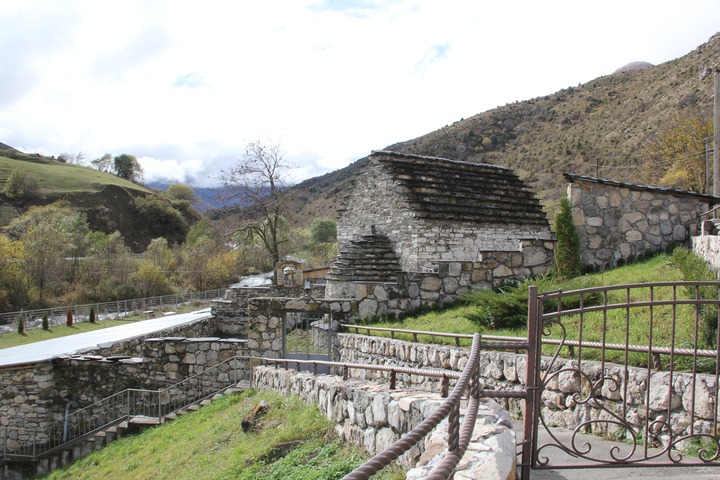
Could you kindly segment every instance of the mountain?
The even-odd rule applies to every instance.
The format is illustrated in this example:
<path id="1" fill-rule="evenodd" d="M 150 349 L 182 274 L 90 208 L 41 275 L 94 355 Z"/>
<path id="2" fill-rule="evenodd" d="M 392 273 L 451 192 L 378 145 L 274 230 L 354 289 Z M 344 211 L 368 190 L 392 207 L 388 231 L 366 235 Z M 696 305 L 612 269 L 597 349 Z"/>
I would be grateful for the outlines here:
<path id="1" fill-rule="evenodd" d="M 614 72 L 578 86 L 566 88 L 550 95 L 505 105 L 456 122 L 417 138 L 378 148 L 416 154 L 500 165 L 510 167 L 534 188 L 546 211 L 552 216 L 566 186 L 562 174 L 567 172 L 632 183 L 642 183 L 649 176 L 642 169 L 642 154 L 644 146 L 657 131 L 677 116 L 713 118 L 713 80 L 709 70 L 720 63 L 720 34 L 716 34 L 706 43 L 680 58 L 654 66 L 644 62 L 635 62 L 619 68 Z M 348 191 L 354 171 L 367 159 L 363 158 L 345 168 L 297 184 L 290 190 L 294 221 L 305 226 L 315 218 L 323 216 L 335 218 L 344 195 Z"/>

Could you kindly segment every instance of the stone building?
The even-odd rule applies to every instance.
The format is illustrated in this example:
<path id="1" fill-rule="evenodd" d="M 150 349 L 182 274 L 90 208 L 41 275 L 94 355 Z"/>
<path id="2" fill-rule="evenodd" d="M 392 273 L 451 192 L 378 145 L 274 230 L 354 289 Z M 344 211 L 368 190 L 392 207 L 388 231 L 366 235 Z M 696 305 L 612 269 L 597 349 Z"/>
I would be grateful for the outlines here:
<path id="1" fill-rule="evenodd" d="M 620 264 L 651 254 L 663 251 L 674 245 L 690 245 L 692 236 L 698 235 L 702 215 L 714 205 L 720 202 L 720 198 L 687 191 L 631 184 L 572 174 L 564 174 L 569 183 L 567 193 L 573 209 L 573 216 L 580 237 L 581 261 L 584 266 L 599 269 L 613 268 Z"/>
<path id="2" fill-rule="evenodd" d="M 452 299 L 474 287 L 487 288 L 509 281 L 544 274 L 552 267 L 554 243 L 548 220 L 537 199 L 526 185 L 509 168 L 387 151 L 375 151 L 356 178 L 353 188 L 345 200 L 338 224 L 339 254 L 328 275 L 327 297 L 361 298 L 368 292 L 367 285 L 383 284 L 387 287 L 379 300 L 382 304 L 384 296 L 412 299 L 414 306 Z M 391 305 L 389 311 L 398 309 Z"/>

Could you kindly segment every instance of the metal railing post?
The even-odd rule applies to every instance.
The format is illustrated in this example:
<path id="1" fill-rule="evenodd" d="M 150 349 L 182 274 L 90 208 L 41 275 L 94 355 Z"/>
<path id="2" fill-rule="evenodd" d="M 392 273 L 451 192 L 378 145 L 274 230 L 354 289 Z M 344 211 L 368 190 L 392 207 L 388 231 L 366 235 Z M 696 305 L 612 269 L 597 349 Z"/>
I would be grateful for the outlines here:
<path id="1" fill-rule="evenodd" d="M 538 290 L 536 285 L 530 285 L 528 295 L 528 344 L 526 360 L 526 387 L 527 391 L 525 403 L 524 420 L 524 427 L 521 462 L 521 479 L 526 480 L 530 479 L 530 471 L 534 463 L 534 446 L 537 433 L 536 426 L 536 404 L 539 386 L 540 370 L 539 372 L 541 349 L 541 321 L 538 303 Z"/>

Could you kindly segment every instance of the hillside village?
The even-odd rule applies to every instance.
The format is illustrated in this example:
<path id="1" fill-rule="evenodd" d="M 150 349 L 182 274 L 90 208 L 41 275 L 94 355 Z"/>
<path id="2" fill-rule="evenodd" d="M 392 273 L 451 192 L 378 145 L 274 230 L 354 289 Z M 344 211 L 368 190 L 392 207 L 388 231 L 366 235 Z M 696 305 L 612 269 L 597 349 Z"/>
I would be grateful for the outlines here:
<path id="1" fill-rule="evenodd" d="M 130 182 L 117 183 L 110 172 L 87 184 L 90 192 L 71 186 L 70 191 L 54 190 L 47 177 L 25 195 L 9 196 L 8 179 L 12 171 L 39 167 L 70 170 L 75 177 L 98 175 L 93 169 L 24 154 L 4 145 L 0 152 L 2 253 L 20 252 L 0 276 L 6 309 L 88 298 L 88 304 L 119 299 L 130 292 L 146 297 L 223 288 L 224 293 L 200 319 L 140 338 L 99 346 L 85 353 L 20 365 L 0 365 L 2 383 L 16 389 L 0 399 L 3 427 L 46 426 L 61 419 L 68 402 L 89 404 L 131 387 L 169 390 L 212 367 L 215 393 L 240 384 L 230 376 L 241 369 L 240 358 L 258 362 L 307 361 L 307 375 L 322 362 L 383 365 L 392 350 L 396 367 L 409 369 L 399 381 L 407 401 L 395 397 L 396 373 L 358 374 L 334 364 L 327 369 L 343 380 L 325 385 L 295 372 L 260 365 L 253 375 L 256 387 L 306 395 L 319 403 L 341 437 L 377 455 L 419 424 L 422 409 L 438 408 L 450 387 L 439 379 L 413 381 L 419 367 L 454 371 L 453 384 L 468 398 L 479 398 L 480 383 L 492 404 L 488 418 L 499 427 L 491 435 L 510 435 L 509 414 L 530 410 L 533 387 L 551 393 L 537 400 L 539 415 L 570 428 L 608 419 L 618 408 L 627 410 L 621 428 L 652 430 L 652 421 L 674 423 L 651 432 L 656 445 L 674 445 L 674 439 L 709 434 L 717 417 L 709 399 L 718 393 L 718 376 L 702 377 L 702 399 L 696 365 L 679 380 L 693 386 L 691 399 L 673 385 L 674 351 L 670 352 L 670 377 L 658 388 L 661 360 L 639 369 L 630 378 L 628 361 L 609 373 L 583 370 L 583 357 L 570 348 L 567 363 L 548 372 L 539 385 L 522 384 L 532 354 L 541 362 L 542 349 L 533 342 L 485 346 L 501 352 L 481 358 L 460 347 L 423 347 L 393 339 L 382 340 L 342 331 L 343 326 L 402 316 L 456 302 L 479 290 L 493 290 L 555 273 L 561 243 L 555 222 L 562 197 L 571 205 L 582 267 L 587 271 L 603 271 L 682 246 L 692 249 L 717 269 L 720 249 L 716 227 L 707 215 L 720 201 L 706 189 L 704 162 L 663 170 L 649 167 L 674 160 L 660 157 L 647 145 L 661 140 L 664 131 L 686 128 L 681 119 L 709 119 L 712 108 L 712 84 L 701 74 L 718 61 L 720 34 L 686 56 L 658 66 L 637 65 L 548 96 L 508 105 L 462 120 L 421 137 L 376 150 L 345 169 L 305 181 L 285 191 L 264 190 L 263 202 L 199 214 L 189 201 Z M 32 265 L 34 233 L 54 220 L 71 249 L 56 251 L 56 259 L 36 266 L 38 270 L 14 268 L 19 264 Z M 242 274 L 275 270 L 274 284 L 256 287 L 231 286 Z M 406 467 L 431 462 L 421 454 L 434 450 L 422 444 L 401 460 Z M 518 460 L 514 451 L 500 467 L 505 478 L 514 478 Z M 557 300 L 557 320 L 547 320 L 541 307 L 536 320 L 549 326 L 563 320 L 562 300 Z M 699 343 L 700 327 L 696 319 L 693 358 L 714 345 Z M 389 391 L 365 391 L 369 380 L 390 384 Z M 616 393 L 620 382 L 632 383 L 633 399 Z M 692 303 L 697 319 L 706 314 L 699 292 Z M 590 383 L 594 404 L 576 401 Z M 87 294 L 121 270 L 123 279 Z M 491 391 L 505 388 L 525 393 L 494 397 Z M 321 235 L 320 220 L 333 227 L 330 235 Z M 45 468 L 67 461 L 53 457 Z M 15 433 L 18 446 L 28 439 Z M 579 349 L 585 348 L 580 325 Z M 606 291 L 603 308 L 611 309 Z M 272 208 L 260 208 L 267 197 Z"/>

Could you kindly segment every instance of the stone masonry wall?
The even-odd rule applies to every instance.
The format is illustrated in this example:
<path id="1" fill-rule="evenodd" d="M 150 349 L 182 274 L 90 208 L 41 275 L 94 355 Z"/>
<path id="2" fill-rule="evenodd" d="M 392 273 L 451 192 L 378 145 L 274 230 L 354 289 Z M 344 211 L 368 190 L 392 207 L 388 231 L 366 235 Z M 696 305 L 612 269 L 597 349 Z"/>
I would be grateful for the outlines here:
<path id="1" fill-rule="evenodd" d="M 353 215 L 340 215 L 337 227 L 338 246 L 341 248 L 355 238 L 371 233 L 373 228 L 395 243 L 395 251 L 399 257 L 402 270 L 419 270 L 416 243 L 416 230 L 411 227 L 415 224 L 414 212 L 405 206 L 405 197 L 388 172 L 375 163 L 370 162 L 355 179 L 354 187 L 351 193 L 352 197 L 345 200 L 345 204 L 352 203 Z"/>
<path id="2" fill-rule="evenodd" d="M 612 268 L 623 262 L 649 254 L 662 251 L 674 244 L 686 244 L 697 231 L 701 213 L 708 211 L 708 199 L 704 196 L 663 189 L 654 189 L 612 182 L 575 179 L 575 183 L 568 184 L 568 197 L 573 208 L 573 218 L 578 229 L 581 246 L 581 260 L 583 265 L 599 269 Z"/>
<path id="3" fill-rule="evenodd" d="M 529 240 L 521 242 L 519 250 L 513 252 L 497 251 L 489 251 L 481 252 L 478 261 L 448 261 L 437 262 L 435 272 L 401 273 L 396 284 L 388 284 L 349 282 L 329 282 L 326 290 L 328 297 L 353 298 L 357 300 L 359 307 L 358 314 L 360 318 L 378 315 L 399 314 L 424 306 L 448 303 L 476 289 L 496 287 L 508 282 L 545 274 L 552 268 L 554 242 L 538 240 Z"/>
<path id="4" fill-rule="evenodd" d="M 339 438 L 352 445 L 363 448 L 371 455 L 379 453 L 415 427 L 439 407 L 444 401 L 438 394 L 412 388 L 390 391 L 386 385 L 380 385 L 357 379 L 344 380 L 340 377 L 266 367 L 254 367 L 253 372 L 253 384 L 257 390 L 271 390 L 287 395 L 297 395 L 307 402 L 316 404 L 320 410 L 335 426 L 335 431 Z M 455 474 L 457 478 L 494 479 L 506 479 L 515 478 L 515 441 L 510 418 L 495 402 L 486 401 L 481 404 L 475 429 L 474 443 L 463 458 Z M 416 445 L 398 459 L 399 464 L 407 468 L 420 464 L 408 478 L 426 478 L 431 466 L 421 468 L 447 449 L 447 421 L 444 421 L 427 440 Z"/>
<path id="5" fill-rule="evenodd" d="M 548 250 L 545 254 L 552 260 L 552 243 L 554 239 L 548 227 L 528 225 L 498 225 L 486 224 L 475 227 L 419 219 L 414 211 L 407 207 L 407 198 L 402 189 L 385 169 L 375 162 L 370 162 L 357 177 L 351 200 L 353 215 L 341 215 L 338 224 L 338 243 L 341 247 L 356 238 L 375 232 L 386 236 L 394 243 L 394 249 L 400 260 L 401 271 L 408 272 L 437 269 L 439 262 L 482 262 L 481 253 L 493 251 L 510 253 L 521 252 L 526 241 L 541 240 L 534 248 L 541 246 Z M 531 269 L 538 267 L 539 263 L 525 266 Z"/>
<path id="6" fill-rule="evenodd" d="M 205 319 L 184 328 L 175 328 L 165 332 L 174 336 L 153 338 L 143 337 L 102 347 L 78 354 L 36 364 L 7 367 L 0 371 L 0 381 L 3 387 L 0 397 L 0 427 L 43 428 L 53 421 L 62 421 L 67 402 L 73 402 L 72 411 L 128 388 L 134 388 L 154 390 L 164 388 L 186 379 L 237 355 L 245 355 L 247 341 L 243 339 L 224 339 L 216 337 L 190 337 L 178 336 L 183 333 L 204 333 L 212 329 L 213 321 Z M 220 381 L 239 365 L 229 363 L 214 370 L 212 376 L 203 376 L 197 382 L 207 389 L 220 388 Z"/>
<path id="7" fill-rule="evenodd" d="M 20 427 L 30 429 L 37 428 L 48 420 L 53 407 L 54 384 L 53 375 L 53 365 L 49 362 L 44 363 L 7 368 L 0 370 L 0 383 L 3 387 L 0 396 L 0 427 Z"/>
<path id="8" fill-rule="evenodd" d="M 232 288 L 225 290 L 225 295 L 223 299 L 212 302 L 212 309 L 214 316 L 217 320 L 217 329 L 220 334 L 236 336 L 242 338 L 247 338 L 248 331 L 247 326 L 248 314 L 247 316 L 248 300 L 255 297 L 266 297 L 270 296 L 271 287 L 262 287 L 250 288 L 245 287 L 241 288 Z"/>
<path id="9" fill-rule="evenodd" d="M 594 384 L 604 378 L 601 394 L 596 400 L 614 412 L 622 412 L 623 392 L 627 392 L 627 422 L 639 428 L 649 422 L 668 422 L 676 435 L 689 434 L 691 424 L 697 433 L 711 433 L 713 428 L 715 376 L 698 374 L 693 391 L 691 374 L 661 371 L 648 373 L 646 368 L 628 367 L 626 379 L 624 366 L 606 363 L 603 370 L 601 362 L 585 361 L 581 366 L 584 382 L 577 370 L 577 361 L 560 359 L 554 364 L 541 400 L 542 414 L 547 424 L 573 428 L 582 422 L 592 422 L 593 434 L 618 434 L 601 421 L 609 419 L 608 411 L 593 407 L 596 402 L 577 402 L 578 398 L 585 399 L 589 393 L 584 385 L 588 381 Z M 398 340 L 349 334 L 337 334 L 336 360 L 344 362 L 380 364 L 392 363 L 401 366 L 461 370 L 466 363 L 469 353 L 467 349 L 444 346 L 415 344 Z M 526 356 L 503 352 L 482 352 L 480 366 L 485 388 L 508 389 L 523 389 L 526 381 Z M 439 381 L 397 374 L 398 385 L 439 391 Z M 379 381 L 387 381 L 389 373 L 351 370 L 350 377 Z M 520 416 L 523 408 L 521 400 L 499 402 L 515 416 Z M 543 356 L 541 370 L 548 370 L 550 359 Z M 649 418 L 644 418 L 646 400 L 648 399 Z M 658 432 L 657 440 L 662 442 L 668 439 Z M 671 414 L 667 419 L 668 406 Z M 694 406 L 694 417 L 690 414 Z"/>
<path id="10" fill-rule="evenodd" d="M 716 235 L 707 234 L 704 232 L 699 236 L 692 237 L 692 247 L 695 254 L 702 258 L 717 275 L 720 270 L 720 236 Z"/>
<path id="11" fill-rule="evenodd" d="M 357 302 L 353 300 L 338 299 L 290 298 L 273 297 L 275 298 L 252 298 L 248 304 L 248 332 L 247 349 L 248 355 L 271 358 L 283 358 L 283 331 L 284 319 L 287 313 L 326 313 L 331 321 L 353 321 L 357 314 L 358 309 Z"/>

